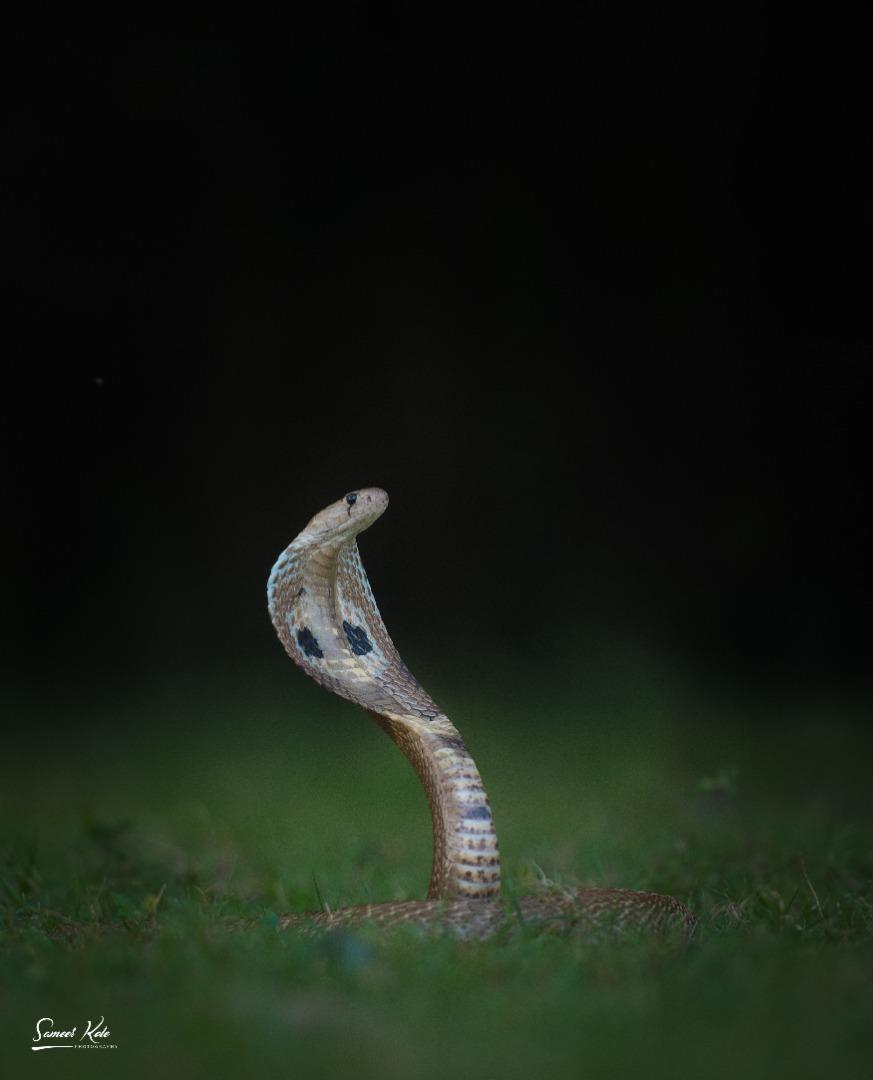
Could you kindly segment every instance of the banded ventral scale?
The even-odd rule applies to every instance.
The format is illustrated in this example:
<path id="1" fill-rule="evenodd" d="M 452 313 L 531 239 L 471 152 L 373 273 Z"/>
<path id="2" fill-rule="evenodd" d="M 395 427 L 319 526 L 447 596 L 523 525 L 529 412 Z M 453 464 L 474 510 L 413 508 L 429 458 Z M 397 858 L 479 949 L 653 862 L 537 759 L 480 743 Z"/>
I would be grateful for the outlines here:
<path id="1" fill-rule="evenodd" d="M 315 682 L 364 709 L 406 755 L 425 789 L 433 825 L 433 866 L 427 900 L 347 907 L 336 911 L 284 916 L 279 925 L 304 929 L 372 921 L 385 925 L 411 921 L 425 927 L 450 929 L 465 937 L 486 937 L 506 920 L 518 919 L 551 927 L 693 927 L 694 918 L 683 904 L 670 896 L 619 889 L 576 888 L 546 891 L 505 902 L 501 899 L 500 859 L 495 825 L 481 776 L 457 729 L 404 665 L 383 623 L 360 558 L 356 537 L 383 515 L 389 496 L 378 487 L 355 490 L 318 513 L 277 559 L 268 581 L 268 606 L 273 625 L 287 653 Z"/>

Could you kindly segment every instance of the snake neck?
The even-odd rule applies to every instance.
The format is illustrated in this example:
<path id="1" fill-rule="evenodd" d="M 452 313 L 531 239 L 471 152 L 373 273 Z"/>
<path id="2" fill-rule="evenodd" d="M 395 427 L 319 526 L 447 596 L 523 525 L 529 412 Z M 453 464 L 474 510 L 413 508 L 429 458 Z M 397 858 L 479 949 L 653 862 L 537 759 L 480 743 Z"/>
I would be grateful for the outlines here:
<path id="1" fill-rule="evenodd" d="M 498 842 L 489 803 L 479 771 L 456 729 L 442 716 L 441 733 L 422 733 L 381 714 L 370 711 L 371 716 L 387 733 L 410 761 L 426 793 L 431 815 L 433 831 L 433 865 L 428 894 L 428 899 L 492 899 L 500 894 L 500 866 Z M 445 727 L 450 727 L 453 734 L 445 734 Z"/>

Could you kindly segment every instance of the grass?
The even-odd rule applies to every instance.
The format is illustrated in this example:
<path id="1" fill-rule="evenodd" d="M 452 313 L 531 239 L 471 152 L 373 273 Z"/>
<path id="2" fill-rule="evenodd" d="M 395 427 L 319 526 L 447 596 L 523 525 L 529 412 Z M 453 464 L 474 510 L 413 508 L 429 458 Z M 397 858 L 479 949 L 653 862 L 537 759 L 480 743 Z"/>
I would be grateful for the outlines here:
<path id="1" fill-rule="evenodd" d="M 280 668 L 281 682 L 249 673 L 232 695 L 211 678 L 85 708 L 69 719 L 69 734 L 45 739 L 38 722 L 51 705 L 10 700 L 26 732 L 6 753 L 0 832 L 0 1024 L 2 1075 L 236 1076 L 477 1077 L 867 1077 L 873 1045 L 873 837 L 868 736 L 858 711 L 845 701 L 740 703 L 640 663 L 595 680 L 566 676 L 547 698 L 491 667 L 436 694 L 466 736 L 490 789 L 510 889 L 527 892 L 541 881 L 651 888 L 681 896 L 702 919 L 690 944 L 635 938 L 592 942 L 515 927 L 500 941 L 466 944 L 405 931 L 300 937 L 275 932 L 278 912 L 423 895 L 430 866 L 425 802 L 405 761 L 365 717 Z M 115 1051 L 31 1053 L 35 1019 L 45 1015 L 69 1026 L 105 1015 Z M 256 920 L 252 929 L 232 928 L 239 916 Z"/>

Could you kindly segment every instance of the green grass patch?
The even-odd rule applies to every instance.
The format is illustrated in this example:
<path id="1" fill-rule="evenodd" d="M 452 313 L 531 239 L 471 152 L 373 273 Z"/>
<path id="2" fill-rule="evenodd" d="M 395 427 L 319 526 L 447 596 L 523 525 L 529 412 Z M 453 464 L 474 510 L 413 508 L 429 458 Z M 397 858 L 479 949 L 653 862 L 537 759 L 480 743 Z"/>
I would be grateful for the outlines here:
<path id="1" fill-rule="evenodd" d="M 3 1075 L 227 1076 L 482 1077 L 866 1077 L 873 1048 L 873 844 L 868 737 L 862 712 L 843 701 L 738 703 L 641 667 L 580 688 L 567 678 L 548 695 L 493 673 L 435 692 L 473 750 L 491 796 L 510 890 L 522 893 L 549 882 L 655 889 L 679 896 L 699 914 L 700 926 L 688 944 L 635 937 L 594 942 L 517 927 L 493 942 L 462 943 L 409 930 L 344 933 L 304 939 L 275 929 L 281 912 L 423 896 L 430 868 L 429 825 L 425 800 L 407 763 L 364 715 L 292 676 L 277 685 L 254 675 L 232 695 L 206 679 L 141 698 L 80 707 L 67 734 L 45 740 L 34 703 L 11 702 L 24 733 L 6 752 L 0 835 L 0 1058 Z M 116 1051 L 32 1053 L 35 1020 L 46 1015 L 71 1026 L 105 1015 Z"/>

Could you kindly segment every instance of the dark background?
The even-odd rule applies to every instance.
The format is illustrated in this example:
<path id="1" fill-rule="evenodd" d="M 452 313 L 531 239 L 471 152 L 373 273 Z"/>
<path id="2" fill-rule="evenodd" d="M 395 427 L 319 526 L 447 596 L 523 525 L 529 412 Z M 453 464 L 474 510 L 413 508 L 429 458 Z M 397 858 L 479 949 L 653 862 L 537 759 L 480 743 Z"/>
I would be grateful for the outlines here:
<path id="1" fill-rule="evenodd" d="M 693 671 L 758 692 L 864 688 L 869 664 L 865 443 L 870 177 L 861 169 L 868 136 L 861 42 L 851 28 L 700 11 L 685 17 L 591 8 L 574 22 L 454 12 L 294 12 L 248 27 L 29 26 L 10 38 L 19 63 L 11 105 L 11 183 L 4 207 L 12 307 L 10 363 L 5 380 L 7 685 L 54 697 L 140 691 L 154 681 L 220 669 L 230 681 L 256 664 L 286 664 L 267 621 L 264 588 L 271 562 L 315 511 L 359 485 L 385 486 L 393 506 L 361 546 L 384 616 L 403 652 L 445 656 L 454 638 L 474 664 L 477 646 L 513 665 L 542 662 L 581 631 L 663 652 Z"/>

